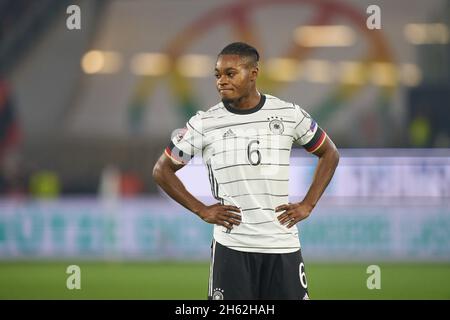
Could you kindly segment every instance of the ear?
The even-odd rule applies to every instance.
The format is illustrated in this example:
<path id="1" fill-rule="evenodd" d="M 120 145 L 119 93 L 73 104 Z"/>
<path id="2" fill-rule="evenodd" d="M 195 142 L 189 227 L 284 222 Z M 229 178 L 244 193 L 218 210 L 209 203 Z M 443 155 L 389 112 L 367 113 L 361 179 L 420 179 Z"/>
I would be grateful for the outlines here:
<path id="1" fill-rule="evenodd" d="M 257 78 L 259 73 L 259 68 L 256 66 L 252 67 L 251 66 L 250 73 L 250 78 L 252 81 L 256 81 Z"/>

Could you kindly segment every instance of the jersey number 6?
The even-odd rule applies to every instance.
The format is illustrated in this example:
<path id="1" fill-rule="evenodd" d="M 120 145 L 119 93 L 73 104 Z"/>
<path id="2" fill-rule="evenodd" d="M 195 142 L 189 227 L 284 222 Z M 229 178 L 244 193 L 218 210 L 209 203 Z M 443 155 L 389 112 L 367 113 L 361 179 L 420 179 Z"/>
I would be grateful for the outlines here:
<path id="1" fill-rule="evenodd" d="M 247 149 L 247 153 L 248 159 L 251 165 L 256 166 L 260 164 L 261 162 L 261 154 L 257 148 L 257 146 L 255 149 L 251 150 L 253 144 L 254 146 L 255 142 L 258 146 L 259 144 L 259 140 L 251 140 L 248 145 Z M 257 157 L 256 161 L 254 161 L 255 156 L 252 155 L 256 153 Z"/>

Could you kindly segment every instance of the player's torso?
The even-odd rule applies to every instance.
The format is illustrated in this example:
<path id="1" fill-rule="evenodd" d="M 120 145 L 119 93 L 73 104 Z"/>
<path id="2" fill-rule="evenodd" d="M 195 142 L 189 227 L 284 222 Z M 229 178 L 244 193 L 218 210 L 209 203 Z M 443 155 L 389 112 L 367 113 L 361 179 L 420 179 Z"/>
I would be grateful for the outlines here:
<path id="1" fill-rule="evenodd" d="M 213 196 L 226 202 L 237 204 L 244 210 L 245 221 L 260 222 L 274 217 L 274 210 L 276 206 L 287 203 L 288 197 L 289 161 L 293 140 L 293 134 L 295 126 L 294 107 L 269 96 L 261 109 L 251 114 L 235 114 L 224 108 L 205 114 L 202 121 L 204 138 L 203 158 L 208 170 Z"/>

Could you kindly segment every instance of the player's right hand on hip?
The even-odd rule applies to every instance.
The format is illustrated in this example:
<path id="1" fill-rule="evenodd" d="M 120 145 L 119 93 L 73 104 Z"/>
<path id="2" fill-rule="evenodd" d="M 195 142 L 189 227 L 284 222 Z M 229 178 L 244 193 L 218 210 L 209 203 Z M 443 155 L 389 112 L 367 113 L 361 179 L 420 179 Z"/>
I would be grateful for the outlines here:
<path id="1" fill-rule="evenodd" d="M 216 203 L 216 204 L 204 207 L 199 213 L 200 218 L 205 221 L 209 223 L 223 226 L 228 229 L 232 229 L 234 225 L 238 226 L 241 221 L 241 214 L 235 214 L 241 212 L 239 208 L 235 206 L 227 205 L 223 205 L 220 203 Z"/>

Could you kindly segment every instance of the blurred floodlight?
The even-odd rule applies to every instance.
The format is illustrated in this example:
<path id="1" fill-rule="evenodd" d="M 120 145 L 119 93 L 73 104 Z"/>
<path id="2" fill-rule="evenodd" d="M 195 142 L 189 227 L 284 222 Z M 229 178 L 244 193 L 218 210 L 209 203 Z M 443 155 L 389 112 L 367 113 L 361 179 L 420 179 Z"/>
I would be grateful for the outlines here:
<path id="1" fill-rule="evenodd" d="M 305 63 L 305 72 L 304 74 L 307 81 L 318 83 L 329 83 L 333 81 L 333 73 L 332 66 L 330 62 L 325 60 L 306 60 Z"/>
<path id="2" fill-rule="evenodd" d="M 170 65 L 170 58 L 166 54 L 158 53 L 139 53 L 134 56 L 131 61 L 131 69 L 134 74 L 138 75 L 159 76 L 165 74 L 169 71 Z"/>
<path id="3" fill-rule="evenodd" d="M 420 24 L 413 23 L 405 25 L 404 30 L 404 34 L 407 40 L 411 43 L 416 45 L 431 44 L 445 44 L 449 43 L 449 29 L 447 25 L 442 23 Z"/>
<path id="4" fill-rule="evenodd" d="M 272 58 L 267 61 L 266 69 L 269 77 L 277 81 L 293 81 L 297 80 L 300 74 L 300 65 L 298 60 L 285 58 Z"/>
<path id="5" fill-rule="evenodd" d="M 403 64 L 400 68 L 400 76 L 402 83 L 408 86 L 415 86 L 419 85 L 422 79 L 422 73 L 420 69 L 417 65 L 413 64 Z"/>
<path id="6" fill-rule="evenodd" d="M 338 68 L 339 81 L 344 84 L 355 85 L 360 85 L 365 83 L 367 76 L 366 67 L 363 63 L 359 62 L 349 61 L 344 61 L 339 63 Z"/>
<path id="7" fill-rule="evenodd" d="M 194 54 L 185 55 L 180 57 L 177 62 L 177 67 L 180 74 L 186 77 L 207 77 L 213 75 L 214 65 L 215 61 L 209 56 L 205 55 Z"/>
<path id="8" fill-rule="evenodd" d="M 82 59 L 82 67 L 84 71 L 85 72 L 89 74 L 97 73 L 98 72 L 103 68 L 104 64 L 104 59 L 103 54 L 99 51 L 90 51 L 86 53 Z"/>
<path id="9" fill-rule="evenodd" d="M 382 62 L 376 62 L 371 64 L 371 72 L 370 72 L 372 79 L 373 83 L 380 86 L 396 86 L 398 79 L 398 72 L 396 67 L 392 63 Z"/>
<path id="10" fill-rule="evenodd" d="M 302 26 L 295 29 L 294 34 L 294 39 L 297 44 L 301 46 L 308 47 L 344 47 L 353 45 L 355 42 L 355 35 L 352 29 L 346 26 L 340 25 L 331 25 L 329 26 Z"/>
<path id="11" fill-rule="evenodd" d="M 83 57 L 81 63 L 82 68 L 84 72 L 88 74 L 103 73 L 112 73 L 116 72 L 120 69 L 122 62 L 121 56 L 117 52 L 93 50 L 86 53 Z"/>

